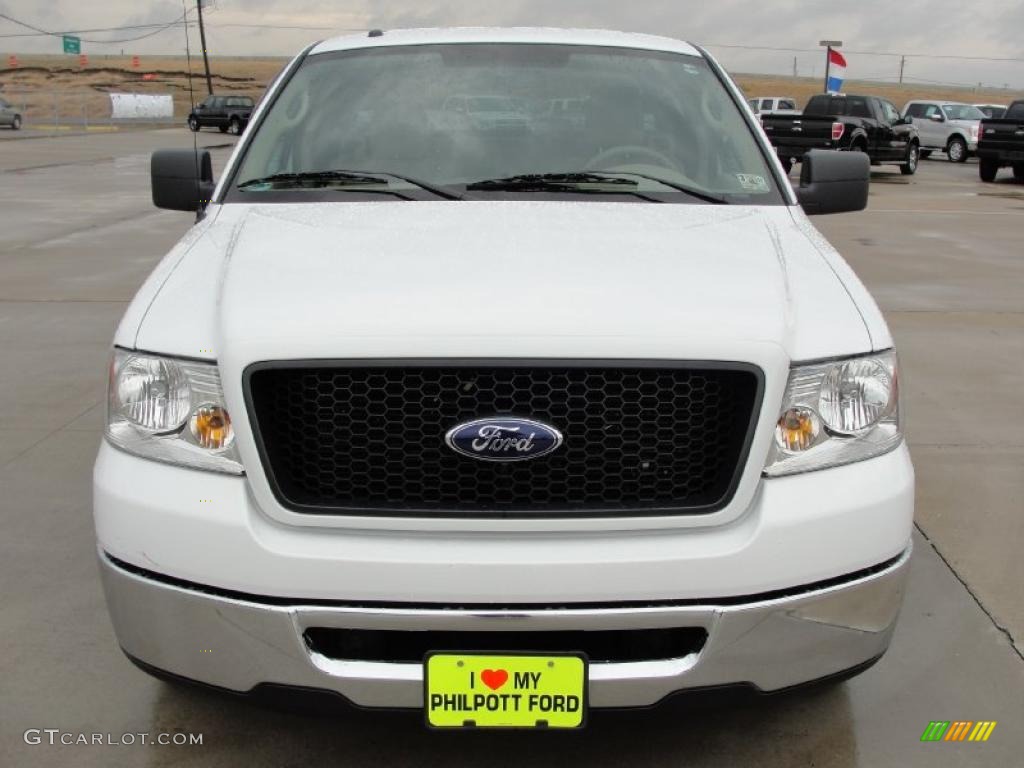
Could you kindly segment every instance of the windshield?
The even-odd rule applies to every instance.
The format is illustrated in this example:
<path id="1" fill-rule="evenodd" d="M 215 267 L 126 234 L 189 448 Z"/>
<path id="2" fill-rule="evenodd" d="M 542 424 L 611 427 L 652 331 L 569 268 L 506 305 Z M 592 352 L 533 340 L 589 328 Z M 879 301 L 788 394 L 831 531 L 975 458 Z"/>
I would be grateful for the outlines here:
<path id="1" fill-rule="evenodd" d="M 980 120 L 985 119 L 985 115 L 976 107 L 969 105 L 944 105 L 943 109 L 948 120 Z"/>
<path id="2" fill-rule="evenodd" d="M 313 55 L 304 60 L 257 127 L 234 176 L 227 201 L 333 194 L 358 196 L 370 187 L 365 177 L 351 184 L 351 173 L 378 175 L 389 190 L 409 190 L 409 199 L 429 199 L 423 185 L 461 192 L 473 186 L 469 199 L 522 195 L 573 196 L 578 185 L 587 183 L 586 200 L 602 199 L 595 192 L 617 193 L 624 200 L 644 200 L 639 194 L 625 195 L 626 179 L 639 191 L 656 193 L 658 202 L 699 203 L 700 199 L 679 189 L 695 190 L 732 203 L 783 203 L 754 134 L 725 87 L 703 57 L 617 48 L 515 44 L 457 44 L 374 48 Z M 474 186 L 481 182 L 530 176 L 531 184 Z M 636 174 L 618 179 L 605 190 L 595 173 Z M 316 184 L 296 182 L 296 176 L 320 173 Z M 556 185 L 535 177 L 562 174 Z M 323 176 L 324 172 L 341 170 L 350 175 Z M 362 195 L 368 199 L 387 200 L 395 197 Z M 420 181 L 420 188 L 397 177 Z"/>

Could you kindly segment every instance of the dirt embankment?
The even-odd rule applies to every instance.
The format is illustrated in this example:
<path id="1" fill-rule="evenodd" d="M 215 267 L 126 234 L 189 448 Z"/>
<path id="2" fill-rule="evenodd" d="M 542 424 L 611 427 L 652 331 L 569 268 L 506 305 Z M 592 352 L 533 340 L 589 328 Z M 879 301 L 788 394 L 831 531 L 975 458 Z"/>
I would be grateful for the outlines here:
<path id="1" fill-rule="evenodd" d="M 109 115 L 110 105 L 106 94 L 112 92 L 171 94 L 175 103 L 175 115 L 184 118 L 193 100 L 200 101 L 208 94 L 201 57 L 192 57 L 191 63 L 184 57 L 140 57 L 136 68 L 131 56 L 90 56 L 86 65 L 81 67 L 77 56 L 17 56 L 17 68 L 9 68 L 9 54 L 1 54 L 0 62 L 0 94 L 23 109 L 29 118 L 37 122 L 80 120 L 84 117 L 98 119 Z M 215 92 L 260 97 L 270 81 L 288 61 L 280 58 L 255 58 L 249 59 L 211 58 L 211 80 Z"/>

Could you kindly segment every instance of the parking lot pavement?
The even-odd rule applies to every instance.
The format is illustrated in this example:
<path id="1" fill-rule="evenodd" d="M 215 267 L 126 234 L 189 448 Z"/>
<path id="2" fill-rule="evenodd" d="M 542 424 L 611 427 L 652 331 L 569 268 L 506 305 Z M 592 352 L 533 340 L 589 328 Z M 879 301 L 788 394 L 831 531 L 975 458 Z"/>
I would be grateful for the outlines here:
<path id="1" fill-rule="evenodd" d="M 0 129 L 0 141 L 6 141 L 36 138 L 44 138 L 58 136 L 85 136 L 94 134 L 118 132 L 122 130 L 147 130 L 143 128 L 123 128 L 113 125 L 74 126 L 70 125 L 47 125 L 43 126 L 27 125 L 16 131 L 9 129 Z"/>
<path id="2" fill-rule="evenodd" d="M 965 766 L 1019 766 L 1024 748 L 1024 663 L 1009 638 L 1024 639 L 1019 586 L 1022 582 L 1024 388 L 1019 387 L 1024 348 L 1024 264 L 1019 252 L 1024 186 L 978 184 L 976 167 L 928 161 L 910 181 L 884 170 L 875 175 L 869 212 L 816 220 L 871 287 L 886 312 L 902 353 L 910 438 L 918 475 L 918 536 L 903 617 L 889 654 L 875 667 L 845 685 L 728 706 L 683 700 L 646 712 L 596 713 L 585 734 L 431 734 L 416 715 L 346 713 L 312 716 L 268 710 L 212 693 L 158 683 L 135 669 L 120 655 L 107 619 L 96 571 L 90 507 L 90 470 L 100 436 L 106 357 L 114 327 L 139 282 L 190 223 L 190 215 L 156 211 L 149 205 L 147 152 L 158 146 L 191 146 L 191 134 L 178 130 L 4 143 L 0 146 L 0 356 L 0 584 L 4 585 L 0 629 L 0 766 L 544 765 Z M 23 733 L 32 728 L 91 734 L 202 733 L 203 746 L 57 746 L 25 744 Z M 929 720 L 998 720 L 990 741 L 981 744 L 920 743 Z M 219 133 L 203 133 L 203 143 L 228 143 Z M 214 149 L 216 165 L 224 163 L 228 149 Z"/>
<path id="3" fill-rule="evenodd" d="M 32 134 L 32 140 L 20 141 L 22 134 L 10 131 L 4 134 L 15 140 L 4 144 L 0 156 L 0 171 L 34 169 L 46 166 L 84 166 L 99 161 L 108 161 L 114 158 L 143 157 L 154 148 L 185 148 L 193 146 L 193 137 L 202 146 L 213 146 L 234 143 L 234 138 L 215 130 L 203 130 L 194 136 L 190 131 L 176 128 L 153 130 L 102 131 L 77 135 L 64 135 L 58 132 L 50 132 L 44 137 L 40 133 Z"/>
<path id="4" fill-rule="evenodd" d="M 1024 604 L 1019 595 L 1024 580 L 1024 562 L 1017 549 L 1024 538 L 1024 366 L 1024 256 L 1020 247 L 1024 226 L 1024 188 L 1003 171 L 997 184 L 980 184 L 976 164 L 954 165 L 941 160 L 922 161 L 918 174 L 909 179 L 887 171 L 876 173 L 868 211 L 846 216 L 822 217 L 816 222 L 866 282 L 887 316 L 903 362 L 908 433 L 918 477 L 918 523 L 994 618 L 1015 639 L 1018 651 L 1024 651 Z"/>

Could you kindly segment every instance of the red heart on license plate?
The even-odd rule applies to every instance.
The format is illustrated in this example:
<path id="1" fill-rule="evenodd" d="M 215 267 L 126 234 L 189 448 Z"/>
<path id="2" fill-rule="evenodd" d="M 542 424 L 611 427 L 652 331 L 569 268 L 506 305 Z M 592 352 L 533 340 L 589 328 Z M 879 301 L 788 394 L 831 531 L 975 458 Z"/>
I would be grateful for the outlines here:
<path id="1" fill-rule="evenodd" d="M 496 690 L 502 687 L 508 681 L 508 672 L 502 669 L 496 670 L 486 669 L 481 671 L 480 676 L 481 681 L 492 690 Z"/>

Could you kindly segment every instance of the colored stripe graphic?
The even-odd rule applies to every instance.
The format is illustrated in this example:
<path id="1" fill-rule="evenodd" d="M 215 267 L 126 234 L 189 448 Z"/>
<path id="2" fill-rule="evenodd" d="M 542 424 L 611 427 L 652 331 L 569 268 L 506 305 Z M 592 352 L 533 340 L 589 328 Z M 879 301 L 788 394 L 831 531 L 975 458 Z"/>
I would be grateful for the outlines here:
<path id="1" fill-rule="evenodd" d="M 972 732 L 969 738 L 970 741 L 987 741 L 991 735 L 997 723 L 996 721 L 979 721 Z"/>
<path id="2" fill-rule="evenodd" d="M 920 738 L 921 742 L 941 741 L 950 725 L 950 721 L 931 721 Z"/>
<path id="3" fill-rule="evenodd" d="M 996 721 L 930 721 L 920 738 L 920 742 L 961 742 L 965 741 L 982 742 L 987 741 L 992 734 L 997 723 Z"/>
<path id="4" fill-rule="evenodd" d="M 966 737 L 973 722 L 967 721 L 954 721 L 947 733 L 944 740 L 947 741 L 963 741 Z"/>

